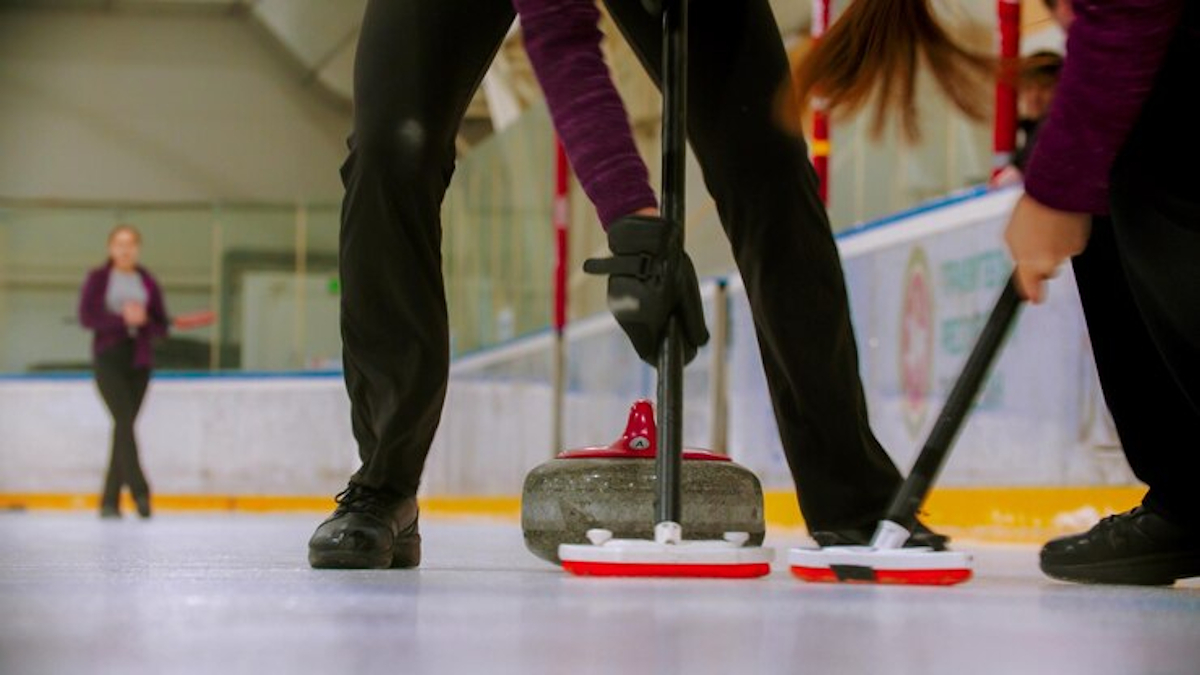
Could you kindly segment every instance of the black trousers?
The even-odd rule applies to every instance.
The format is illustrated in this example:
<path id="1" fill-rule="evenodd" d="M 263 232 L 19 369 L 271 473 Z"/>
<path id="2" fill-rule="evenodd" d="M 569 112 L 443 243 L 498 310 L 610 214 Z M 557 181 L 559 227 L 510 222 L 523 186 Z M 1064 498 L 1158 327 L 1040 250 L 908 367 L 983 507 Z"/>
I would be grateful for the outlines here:
<path id="1" fill-rule="evenodd" d="M 1117 184 L 1113 186 L 1111 219 L 1096 218 L 1088 247 L 1073 263 L 1104 396 L 1112 414 L 1122 446 L 1135 475 L 1150 487 L 1144 503 L 1180 523 L 1200 525 L 1200 496 L 1195 485 L 1200 472 L 1200 218 L 1163 207 L 1154 191 Z"/>
<path id="2" fill-rule="evenodd" d="M 352 405 L 352 422 L 363 465 L 353 482 L 414 495 L 441 412 L 448 375 L 448 323 L 441 269 L 439 208 L 454 169 L 456 130 L 467 106 L 514 17 L 509 0 L 372 0 L 367 6 L 355 67 L 355 125 L 342 175 L 345 186 L 340 247 L 345 378 Z M 747 289 L 779 430 L 807 522 L 816 529 L 865 524 L 881 517 L 899 483 L 898 472 L 870 430 L 841 266 L 804 142 L 780 130 L 774 119 L 774 99 L 788 76 L 788 65 L 778 30 L 766 0 L 696 0 L 690 8 L 689 136 Z M 653 78 L 660 74 L 661 28 L 636 0 L 606 0 L 609 9 Z"/>
<path id="3" fill-rule="evenodd" d="M 140 465 L 134 426 L 150 380 L 150 369 L 134 367 L 134 342 L 129 340 L 97 355 L 94 366 L 95 378 L 102 397 L 114 421 L 110 462 L 104 484 L 101 500 L 103 506 L 117 506 L 122 488 L 127 486 L 134 496 L 149 496 L 149 487 Z"/>

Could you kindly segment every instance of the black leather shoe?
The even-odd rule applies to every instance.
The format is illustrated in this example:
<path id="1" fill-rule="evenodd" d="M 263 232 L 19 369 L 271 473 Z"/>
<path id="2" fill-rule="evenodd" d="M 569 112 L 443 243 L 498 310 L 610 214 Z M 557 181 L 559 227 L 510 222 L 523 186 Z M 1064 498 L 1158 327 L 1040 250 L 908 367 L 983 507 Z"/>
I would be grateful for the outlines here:
<path id="1" fill-rule="evenodd" d="M 810 536 L 822 547 L 839 546 L 865 546 L 870 544 L 876 530 L 878 522 L 866 526 L 842 529 L 810 532 Z M 932 531 L 922 523 L 918 522 L 904 545 L 904 548 L 927 547 L 937 551 L 945 551 L 950 538 Z"/>
<path id="2" fill-rule="evenodd" d="M 1172 585 L 1176 580 L 1200 575 L 1200 531 L 1183 527 L 1167 520 L 1153 510 L 1139 506 L 1128 512 L 1104 518 L 1087 532 L 1055 539 L 1047 543 L 1041 550 L 1040 567 L 1046 575 L 1060 580 L 1088 583 L 1146 585 Z"/>
<path id="3" fill-rule="evenodd" d="M 118 505 L 110 505 L 101 505 L 99 513 L 101 519 L 121 519 L 121 514 L 120 509 Z"/>
<path id="4" fill-rule="evenodd" d="M 142 519 L 147 519 L 151 517 L 151 503 L 149 493 L 141 495 L 135 495 L 134 498 L 137 512 Z"/>
<path id="5" fill-rule="evenodd" d="M 415 497 L 399 497 L 391 493 L 351 483 L 336 499 L 338 505 L 331 516 L 318 527 L 309 542 L 309 563 L 315 568 L 356 569 L 411 568 L 420 564 L 420 536 L 418 528 L 418 507 Z"/>

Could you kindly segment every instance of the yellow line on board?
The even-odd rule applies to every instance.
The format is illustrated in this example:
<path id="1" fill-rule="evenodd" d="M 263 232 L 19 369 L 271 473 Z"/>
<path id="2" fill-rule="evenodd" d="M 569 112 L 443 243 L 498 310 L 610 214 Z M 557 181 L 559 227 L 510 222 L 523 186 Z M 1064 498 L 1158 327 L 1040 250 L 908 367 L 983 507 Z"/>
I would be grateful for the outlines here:
<path id="1" fill-rule="evenodd" d="M 518 519 L 520 515 L 522 499 L 518 496 L 433 496 L 419 498 L 422 512 L 438 515 L 481 516 Z"/>
<path id="2" fill-rule="evenodd" d="M 331 496 L 243 495 L 185 495 L 157 494 L 152 497 L 155 510 L 172 511 L 190 511 L 289 512 L 323 512 L 331 510 L 336 504 Z M 520 496 L 432 496 L 420 498 L 422 512 L 440 515 L 506 517 L 517 518 L 520 513 Z M 0 493 L 0 510 L 77 510 L 98 509 L 100 499 L 94 494 L 46 493 Z M 122 496 L 122 507 L 128 510 L 135 506 L 128 494 Z"/>
<path id="3" fill-rule="evenodd" d="M 1022 487 L 1000 488 L 948 488 L 932 492 L 925 508 L 929 523 L 951 534 L 983 540 L 1040 542 L 1052 537 L 1088 529 L 1102 516 L 1125 511 L 1139 504 L 1147 491 L 1144 487 Z"/>
<path id="4" fill-rule="evenodd" d="M 926 505 L 922 517 L 928 525 L 953 536 L 1009 542 L 1035 542 L 1064 533 L 1083 530 L 1105 515 L 1126 510 L 1140 502 L 1145 490 L 1139 487 L 969 487 L 935 489 Z M 154 495 L 154 509 L 163 511 L 290 512 L 328 512 L 335 504 L 330 496 L 240 495 L 167 495 Z M 422 511 L 433 516 L 484 517 L 517 520 L 520 514 L 520 498 L 516 496 L 432 496 L 420 498 Z M 88 510 L 98 508 L 97 495 L 53 493 L 0 493 L 0 510 Z M 767 523 L 773 527 L 800 528 L 804 523 L 792 492 L 767 492 L 763 498 Z M 127 495 L 123 500 L 126 511 L 132 511 L 133 505 Z"/>
<path id="5" fill-rule="evenodd" d="M 924 507 L 921 517 L 926 524 L 950 535 L 974 539 L 1013 542 L 1038 542 L 1054 536 L 1087 529 L 1102 516 L 1124 511 L 1139 504 L 1146 491 L 1141 487 L 971 487 L 934 489 Z M 764 498 L 765 517 L 769 525 L 798 528 L 804 525 L 794 494 L 789 492 L 768 492 Z"/>
<path id="6" fill-rule="evenodd" d="M 231 511 L 254 512 L 324 511 L 332 509 L 334 502 L 331 496 L 241 495 L 183 495 L 157 494 L 153 496 L 154 509 L 170 511 Z M 45 493 L 0 493 L 0 510 L 69 510 L 96 509 L 99 505 L 99 497 L 94 494 Z M 130 510 L 135 506 L 128 494 L 122 496 L 122 508 Z"/>

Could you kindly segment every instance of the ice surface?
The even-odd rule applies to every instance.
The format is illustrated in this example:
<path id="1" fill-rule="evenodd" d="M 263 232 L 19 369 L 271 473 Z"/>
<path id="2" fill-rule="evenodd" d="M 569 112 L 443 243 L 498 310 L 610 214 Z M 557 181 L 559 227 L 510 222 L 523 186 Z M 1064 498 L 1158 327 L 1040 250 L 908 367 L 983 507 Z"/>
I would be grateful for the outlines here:
<path id="1" fill-rule="evenodd" d="M 781 555 L 771 576 L 753 581 L 572 578 L 525 552 L 516 524 L 435 520 L 424 522 L 425 564 L 417 571 L 313 571 L 306 564 L 306 541 L 322 515 L 158 515 L 151 521 L 104 522 L 90 514 L 0 514 L 0 673 L 522 673 L 889 673 L 1085 673 L 1200 673 L 1200 583 L 1192 581 L 1173 589 L 1074 586 L 1044 579 L 1036 569 L 1036 548 L 966 546 L 976 557 L 976 579 L 947 589 L 802 584 L 788 574 Z M 804 541 L 799 533 L 782 532 L 767 538 L 780 552 Z"/>

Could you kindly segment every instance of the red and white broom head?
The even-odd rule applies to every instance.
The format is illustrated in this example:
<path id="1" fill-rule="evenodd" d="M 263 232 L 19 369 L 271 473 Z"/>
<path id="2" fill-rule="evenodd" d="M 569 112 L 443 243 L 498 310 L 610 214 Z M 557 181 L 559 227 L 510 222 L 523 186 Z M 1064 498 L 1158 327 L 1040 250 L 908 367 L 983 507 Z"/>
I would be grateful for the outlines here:
<path id="1" fill-rule="evenodd" d="M 753 578 L 768 575 L 774 555 L 773 549 L 746 545 L 749 535 L 743 532 L 727 532 L 723 540 L 683 540 L 680 524 L 664 521 L 655 526 L 655 540 L 627 539 L 613 539 L 611 531 L 600 529 L 589 530 L 587 535 L 592 544 L 561 544 L 558 553 L 564 569 L 578 576 L 725 578 Z"/>
<path id="2" fill-rule="evenodd" d="M 844 583 L 917 585 L 955 585 L 966 581 L 972 577 L 972 560 L 969 554 L 952 551 L 936 551 L 928 547 L 901 548 L 909 535 L 908 531 L 896 523 L 883 521 L 869 546 L 838 546 L 822 548 L 794 548 L 789 551 L 788 562 L 793 574 L 804 581 Z"/>

